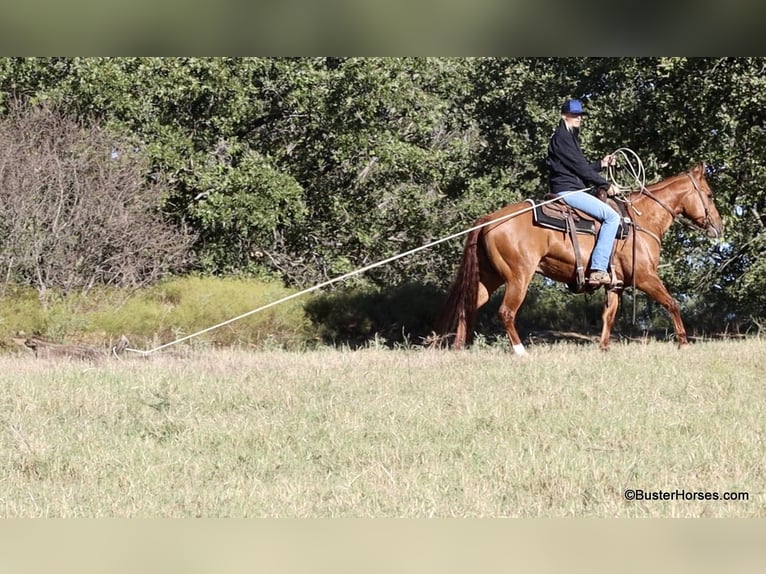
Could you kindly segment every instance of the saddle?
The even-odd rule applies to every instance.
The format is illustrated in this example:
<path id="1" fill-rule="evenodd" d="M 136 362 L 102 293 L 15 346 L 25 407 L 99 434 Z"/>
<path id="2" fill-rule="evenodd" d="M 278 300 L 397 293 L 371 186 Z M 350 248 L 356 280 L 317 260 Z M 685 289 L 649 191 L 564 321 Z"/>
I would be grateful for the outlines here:
<path id="1" fill-rule="evenodd" d="M 532 199 L 526 199 L 533 207 L 533 221 L 535 225 L 559 231 L 568 232 L 573 228 L 578 233 L 596 236 L 598 222 L 588 215 L 571 207 L 562 200 L 540 205 Z M 606 203 L 612 207 L 621 217 L 621 222 L 616 235 L 617 239 L 623 240 L 628 237 L 630 230 L 630 225 L 625 221 L 628 216 L 627 210 L 624 204 L 608 197 Z M 557 200 L 556 194 L 545 194 L 543 201 Z"/>
<path id="2" fill-rule="evenodd" d="M 585 213 L 571 207 L 562 200 L 556 201 L 557 195 L 548 193 L 544 196 L 543 201 L 549 202 L 542 205 L 531 199 L 526 200 L 533 206 L 533 225 L 564 232 L 570 236 L 574 250 L 577 275 L 575 284 L 568 284 L 569 289 L 576 293 L 581 293 L 586 285 L 584 277 L 584 268 L 582 264 L 577 234 L 584 234 L 596 236 L 600 223 Z M 616 239 L 625 240 L 628 236 L 630 231 L 629 218 L 626 207 L 623 203 L 607 197 L 604 192 L 598 196 L 600 200 L 604 201 L 614 209 L 621 217 L 621 222 L 616 235 Z"/>

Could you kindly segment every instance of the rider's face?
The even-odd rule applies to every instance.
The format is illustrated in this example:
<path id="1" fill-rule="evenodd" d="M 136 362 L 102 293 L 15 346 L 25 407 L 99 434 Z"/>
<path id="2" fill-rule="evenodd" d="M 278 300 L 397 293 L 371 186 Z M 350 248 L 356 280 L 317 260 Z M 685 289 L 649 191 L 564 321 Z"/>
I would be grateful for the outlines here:
<path id="1" fill-rule="evenodd" d="M 581 124 L 581 114 L 567 114 L 569 113 L 563 115 L 565 122 L 569 127 L 576 128 L 580 128 Z"/>

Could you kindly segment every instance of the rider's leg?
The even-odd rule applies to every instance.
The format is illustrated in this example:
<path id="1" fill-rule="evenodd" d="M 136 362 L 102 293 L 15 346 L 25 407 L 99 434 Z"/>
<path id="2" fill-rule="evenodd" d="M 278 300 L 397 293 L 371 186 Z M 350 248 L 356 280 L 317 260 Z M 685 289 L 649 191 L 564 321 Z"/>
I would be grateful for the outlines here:
<path id="1" fill-rule="evenodd" d="M 563 198 L 567 204 L 592 216 L 602 223 L 591 258 L 591 271 L 606 271 L 609 263 L 616 234 L 619 228 L 620 220 L 619 214 L 604 202 L 586 192 L 581 191 L 570 194 Z"/>

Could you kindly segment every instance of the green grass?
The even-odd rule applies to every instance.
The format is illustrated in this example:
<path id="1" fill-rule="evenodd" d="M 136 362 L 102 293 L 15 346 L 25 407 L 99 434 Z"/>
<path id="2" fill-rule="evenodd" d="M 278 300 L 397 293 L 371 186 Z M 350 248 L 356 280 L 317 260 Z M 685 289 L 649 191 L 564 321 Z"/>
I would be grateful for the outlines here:
<path id="1" fill-rule="evenodd" d="M 699 343 L 682 352 L 671 343 L 617 344 L 609 354 L 590 346 L 563 344 L 534 346 L 529 358 L 518 358 L 498 347 L 464 352 L 383 349 L 246 352 L 242 350 L 194 351 L 89 363 L 7 355 L 0 357 L 1 414 L 0 423 L 0 514 L 7 517 L 52 516 L 293 517 L 766 516 L 764 354 L 766 343 L 756 340 Z M 749 492 L 749 501 L 624 501 L 623 489 Z"/>

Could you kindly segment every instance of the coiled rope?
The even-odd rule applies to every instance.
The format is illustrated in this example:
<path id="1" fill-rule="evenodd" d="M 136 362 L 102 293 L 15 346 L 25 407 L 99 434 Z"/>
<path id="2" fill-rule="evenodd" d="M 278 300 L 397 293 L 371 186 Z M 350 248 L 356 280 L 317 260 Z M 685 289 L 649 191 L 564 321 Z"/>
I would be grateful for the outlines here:
<path id="1" fill-rule="evenodd" d="M 646 180 L 644 165 L 639 156 L 632 149 L 625 147 L 620 147 L 610 155 L 619 156 L 622 160 L 616 158 L 616 164 L 607 166 L 607 179 L 619 190 L 630 189 L 634 184 L 639 190 L 645 188 Z M 622 174 L 622 178 L 617 177 Z M 630 183 L 625 182 L 630 179 Z"/>
<path id="2" fill-rule="evenodd" d="M 646 185 L 646 179 L 644 165 L 638 154 L 629 148 L 624 147 L 616 149 L 612 155 L 620 156 L 622 160 L 616 160 L 615 165 L 608 165 L 607 177 L 617 190 L 616 200 L 627 204 L 629 209 L 631 209 L 639 215 L 641 214 L 624 195 L 625 190 L 631 190 L 634 184 L 638 190 L 644 190 Z M 653 233 L 640 226 L 631 218 L 625 218 L 629 225 L 633 225 L 634 231 L 632 244 L 633 254 L 632 260 L 635 267 L 636 247 L 636 231 L 642 231 L 653 237 L 660 244 L 661 239 Z M 635 268 L 631 274 L 632 278 L 633 301 L 632 310 L 632 321 L 635 325 L 637 312 L 635 292 L 636 292 Z M 618 178 L 618 174 L 623 174 L 622 179 Z"/>

